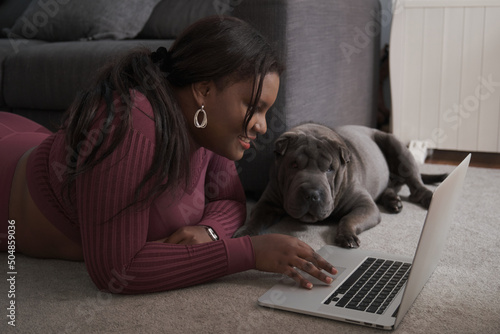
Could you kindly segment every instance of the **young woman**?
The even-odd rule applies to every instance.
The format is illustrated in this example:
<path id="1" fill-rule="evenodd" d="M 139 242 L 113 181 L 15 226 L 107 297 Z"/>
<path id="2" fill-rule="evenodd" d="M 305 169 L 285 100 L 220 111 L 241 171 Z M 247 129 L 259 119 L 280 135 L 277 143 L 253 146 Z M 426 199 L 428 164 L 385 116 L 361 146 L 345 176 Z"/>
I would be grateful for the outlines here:
<path id="1" fill-rule="evenodd" d="M 307 289 L 313 286 L 295 270 L 299 268 L 327 283 L 332 281 L 322 270 L 332 273 L 337 271 L 307 245 L 293 237 L 273 234 L 253 237 L 230 238 L 246 217 L 245 197 L 233 161 L 241 158 L 257 135 L 266 132 L 265 114 L 274 102 L 278 92 L 281 67 L 270 47 L 259 33 L 239 19 L 215 17 L 199 21 L 187 29 L 169 49 L 159 48 L 155 53 L 145 49 L 136 50 L 106 68 L 91 87 L 79 95 L 67 112 L 63 127 L 55 134 L 22 117 L 5 113 L 0 113 L 1 195 L 1 214 L 0 249 L 7 250 L 7 227 L 14 224 L 16 251 L 30 256 L 85 261 L 90 277 L 99 289 L 117 293 L 144 293 L 185 287 L 249 269 L 287 274 Z"/>

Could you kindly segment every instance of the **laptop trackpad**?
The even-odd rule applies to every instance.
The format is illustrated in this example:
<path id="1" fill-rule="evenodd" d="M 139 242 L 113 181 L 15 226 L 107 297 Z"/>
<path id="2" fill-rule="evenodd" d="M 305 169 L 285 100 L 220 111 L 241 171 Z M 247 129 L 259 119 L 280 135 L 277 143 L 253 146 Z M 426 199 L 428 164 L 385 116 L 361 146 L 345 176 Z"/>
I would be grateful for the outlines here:
<path id="1" fill-rule="evenodd" d="M 325 283 L 305 272 L 301 270 L 296 268 L 300 275 L 304 277 L 306 279 L 314 285 L 312 286 L 325 286 L 329 285 Z M 338 271 L 336 275 L 333 275 L 325 272 L 325 274 L 332 278 L 334 281 L 331 283 L 334 284 L 336 279 L 346 270 L 346 268 L 340 267 L 335 267 Z M 291 278 L 287 276 L 286 276 L 282 279 L 281 279 L 279 283 L 291 286 L 298 284 Z"/>

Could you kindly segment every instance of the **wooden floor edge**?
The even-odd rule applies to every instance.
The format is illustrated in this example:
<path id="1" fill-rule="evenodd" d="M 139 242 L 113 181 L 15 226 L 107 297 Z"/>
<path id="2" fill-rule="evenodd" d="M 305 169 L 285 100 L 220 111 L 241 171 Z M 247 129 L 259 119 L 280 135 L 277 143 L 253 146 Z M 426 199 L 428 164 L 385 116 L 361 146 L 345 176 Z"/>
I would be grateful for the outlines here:
<path id="1" fill-rule="evenodd" d="M 425 162 L 431 164 L 442 164 L 457 165 L 470 153 L 472 153 L 470 166 L 475 167 L 500 169 L 500 153 L 472 152 L 459 151 L 441 150 L 431 150 Z"/>

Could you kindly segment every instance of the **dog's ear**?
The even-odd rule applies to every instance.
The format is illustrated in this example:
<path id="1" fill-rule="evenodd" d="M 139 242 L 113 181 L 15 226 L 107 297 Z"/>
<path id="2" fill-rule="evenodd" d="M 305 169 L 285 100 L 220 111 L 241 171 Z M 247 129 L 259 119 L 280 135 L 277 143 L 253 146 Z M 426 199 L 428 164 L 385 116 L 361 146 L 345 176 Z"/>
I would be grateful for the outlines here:
<path id="1" fill-rule="evenodd" d="M 275 142 L 275 147 L 274 151 L 276 155 L 280 155 L 281 156 L 285 155 L 286 152 L 288 148 L 289 147 L 295 143 L 298 139 L 298 134 L 294 132 L 286 132 L 279 136 L 279 137 Z"/>
<path id="2" fill-rule="evenodd" d="M 276 155 L 278 155 L 283 156 L 287 150 L 290 138 L 289 136 L 280 136 L 275 142 L 275 147 L 274 151 Z"/>
<path id="3" fill-rule="evenodd" d="M 325 144 L 333 149 L 333 152 L 338 152 L 340 160 L 341 160 L 342 164 L 346 164 L 350 163 L 351 153 L 349 149 L 343 141 L 338 142 L 340 141 L 337 138 L 333 139 L 329 137 L 323 137 L 322 139 Z"/>
<path id="4" fill-rule="evenodd" d="M 340 157 L 343 163 L 346 164 L 350 163 L 351 153 L 349 149 L 345 145 L 339 144 L 338 146 L 340 154 Z"/>

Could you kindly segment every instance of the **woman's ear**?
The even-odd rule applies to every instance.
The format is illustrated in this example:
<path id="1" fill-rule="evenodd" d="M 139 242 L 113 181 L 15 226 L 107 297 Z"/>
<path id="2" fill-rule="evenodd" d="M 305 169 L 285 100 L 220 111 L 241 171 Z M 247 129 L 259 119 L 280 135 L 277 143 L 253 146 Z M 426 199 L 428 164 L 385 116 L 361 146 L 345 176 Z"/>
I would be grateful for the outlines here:
<path id="1" fill-rule="evenodd" d="M 211 81 L 202 81 L 200 82 L 196 82 L 191 85 L 193 96 L 198 106 L 204 105 L 206 99 L 210 93 L 213 89 L 213 82 Z"/>

